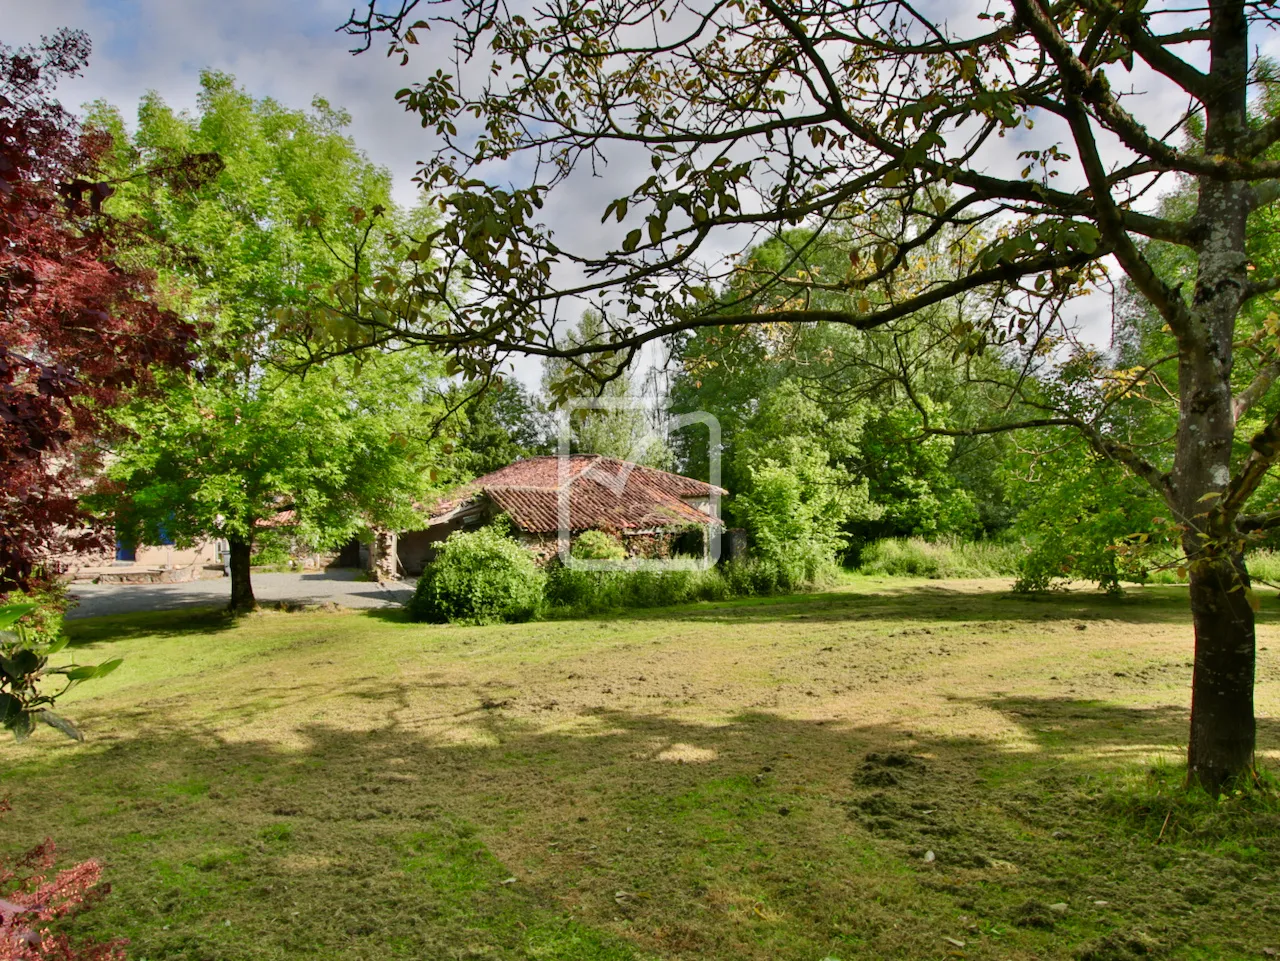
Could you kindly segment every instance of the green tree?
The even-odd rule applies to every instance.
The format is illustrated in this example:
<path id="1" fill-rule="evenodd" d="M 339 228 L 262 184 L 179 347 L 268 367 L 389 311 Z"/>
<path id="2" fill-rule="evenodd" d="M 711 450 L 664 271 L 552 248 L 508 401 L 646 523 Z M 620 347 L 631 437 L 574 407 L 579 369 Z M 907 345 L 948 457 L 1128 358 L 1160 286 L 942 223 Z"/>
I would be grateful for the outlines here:
<path id="1" fill-rule="evenodd" d="M 814 581 L 831 566 L 846 543 L 842 528 L 852 508 L 850 502 L 857 494 L 840 484 L 840 473 L 827 463 L 825 451 L 796 449 L 784 464 L 768 458 L 751 468 L 747 489 L 734 502 L 735 513 L 751 531 L 759 558 L 776 565 L 784 586 L 793 587 Z"/>
<path id="2" fill-rule="evenodd" d="M 493 368 L 495 346 L 575 359 L 624 350 L 705 326 L 830 321 L 865 330 L 888 330 L 923 309 L 978 291 L 991 309 L 956 326 L 957 347 L 973 354 L 994 343 L 1024 348 L 1043 385 L 1057 379 L 1047 347 L 1062 336 L 1065 302 L 1107 282 L 1110 261 L 1168 326 L 1178 351 L 1176 434 L 1155 448 L 1142 446 L 1111 413 L 1116 394 L 1070 378 L 1035 417 L 1003 404 L 982 424 L 925 427 L 950 437 L 1062 425 L 1153 488 L 1180 529 L 1196 638 L 1188 760 L 1193 778 L 1214 792 L 1250 769 L 1254 756 L 1255 598 L 1241 552 L 1245 537 L 1280 523 L 1280 512 L 1255 497 L 1280 453 L 1280 417 L 1254 424 L 1247 415 L 1274 383 L 1270 365 L 1236 352 L 1238 320 L 1251 302 L 1280 291 L 1280 275 L 1249 261 L 1249 215 L 1280 199 L 1280 163 L 1266 154 L 1280 138 L 1280 122 L 1249 123 L 1249 91 L 1274 83 L 1251 62 L 1255 31 L 1275 18 L 1269 5 L 1242 0 L 1206 0 L 1174 9 L 1088 0 L 1001 0 L 971 19 L 940 20 L 905 2 L 728 0 L 691 12 L 670 0 L 592 0 L 512 14 L 477 0 L 447 0 L 427 12 L 478 65 L 482 82 L 468 92 L 441 70 L 399 92 L 401 102 L 447 141 L 422 172 L 424 183 L 446 187 L 449 218 L 438 240 L 470 265 L 470 296 L 444 324 L 415 305 L 450 300 L 446 259 L 363 323 L 378 335 L 452 351 L 457 369 L 481 377 Z M 811 281 L 811 290 L 840 283 L 860 293 L 850 308 L 826 309 L 798 300 L 772 311 L 725 312 L 709 293 L 722 285 L 723 244 L 800 223 L 851 234 L 859 255 L 842 278 Z M 618 224 L 618 240 L 575 249 L 533 213 L 573 179 L 576 162 L 599 164 L 620 151 L 648 150 L 651 166 L 601 211 Z M 609 302 L 616 320 L 596 343 L 565 346 L 537 317 L 567 294 Z M 374 0 L 347 27 L 369 41 L 382 34 L 408 64 L 415 0 L 383 10 Z M 1179 174 L 1195 182 L 1194 208 L 1186 218 L 1146 213 L 1141 200 Z M 1144 240 L 1184 247 L 1195 264 L 1182 289 L 1162 279 Z M 943 229 L 987 232 L 985 245 L 955 248 L 944 263 L 920 263 L 921 250 Z M 1034 125 L 1037 133 L 1019 141 L 1024 168 L 1003 173 L 989 161 Z M 1113 81 L 1140 62 L 1143 92 L 1122 97 Z M 524 183 L 489 183 L 483 175 L 495 165 L 529 172 Z M 1203 150 L 1183 149 L 1180 133 L 1194 117 L 1203 120 Z M 869 209 L 910 211 L 900 230 L 888 234 Z M 1163 112 L 1170 101 L 1188 104 L 1177 118 Z M 637 38 L 636 23 L 654 26 L 652 39 Z M 583 281 L 563 284 L 562 264 Z"/>
<path id="3" fill-rule="evenodd" d="M 968 306 L 953 303 L 948 310 L 922 311 L 888 337 L 872 338 L 846 327 L 825 322 L 702 329 L 676 339 L 671 352 L 677 368 L 670 396 L 677 410 L 708 410 L 719 418 L 723 434 L 723 477 L 731 493 L 747 490 L 751 466 L 767 455 L 766 448 L 777 439 L 803 435 L 822 447 L 848 487 L 863 491 L 845 525 L 854 547 L 884 536 L 993 533 L 1006 527 L 1010 518 L 998 469 L 1009 443 L 999 436 L 953 438 L 925 432 L 923 407 L 933 427 L 970 422 L 973 412 L 991 408 L 991 391 L 979 381 L 1003 370 L 1006 362 L 994 353 L 957 362 L 950 330 Z M 766 289 L 753 291 L 753 309 L 770 310 L 807 296 L 810 279 L 836 275 L 848 266 L 852 247 L 839 236 L 816 238 L 813 230 L 796 228 L 753 249 L 742 260 L 737 279 L 719 296 L 726 309 L 738 309 L 754 278 L 763 273 L 776 278 Z M 683 467 L 705 477 L 709 450 L 702 439 L 678 434 L 675 439 Z M 852 308 L 857 295 L 840 289 L 814 291 L 808 299 L 824 309 Z"/>
<path id="4" fill-rule="evenodd" d="M 491 382 L 482 389 L 457 385 L 449 393 L 449 407 L 458 409 L 466 426 L 457 427 L 454 458 L 459 474 L 471 477 L 487 474 L 520 459 L 549 452 L 548 427 L 544 413 L 533 396 L 514 377 Z"/>
<path id="5" fill-rule="evenodd" d="M 113 215 L 136 218 L 147 226 L 144 240 L 129 251 L 133 259 L 156 269 L 171 295 L 189 315 L 208 324 L 202 346 L 209 364 L 216 359 L 219 376 L 244 380 L 270 355 L 282 330 L 276 313 L 283 307 L 311 305 L 315 294 L 353 273 L 368 276 L 378 262 L 386 265 L 388 249 L 412 221 L 391 207 L 389 172 L 371 163 L 344 131 L 351 117 L 318 97 L 309 112 L 288 108 L 273 100 L 253 98 L 228 75 L 207 70 L 201 74 L 196 113 L 177 112 L 153 92 L 141 99 L 132 136 L 119 109 L 98 101 L 85 121 L 112 134 L 115 168 L 124 175 L 188 153 L 215 154 L 223 161 L 219 176 L 198 190 L 180 192 L 160 178 L 123 179 L 108 205 Z"/>
<path id="6" fill-rule="evenodd" d="M 1035 542 L 1021 581 L 1028 587 L 1042 588 L 1055 578 L 1087 578 L 1116 590 L 1121 580 L 1143 580 L 1153 567 L 1176 567 L 1185 575 L 1188 569 L 1178 556 L 1179 525 L 1170 521 L 1168 504 L 1150 485 L 1136 481 L 1112 460 L 1094 456 L 1070 430 L 1055 429 L 1027 447 L 1018 470 L 1023 509 L 1017 526 Z M 1107 416 L 1137 447 L 1159 448 L 1179 430 L 1179 347 L 1164 319 L 1130 282 L 1125 283 L 1116 314 L 1112 349 L 1089 357 L 1082 349 L 1062 370 L 1064 383 L 1097 383 L 1107 395 Z M 1238 420 L 1232 460 L 1239 462 L 1250 454 L 1246 442 L 1280 412 L 1280 396 L 1269 390 L 1277 374 L 1275 297 L 1257 297 L 1244 305 L 1237 319 L 1232 391 L 1243 417 Z M 1273 207 L 1263 206 L 1251 213 L 1245 226 L 1248 263 L 1272 276 L 1280 265 L 1280 223 Z M 1154 240 L 1143 243 L 1143 251 L 1164 283 L 1188 291 L 1195 287 L 1196 255 L 1183 246 Z M 1159 214 L 1172 220 L 1188 220 L 1195 215 L 1197 184 L 1186 177 L 1158 203 Z M 1280 89 L 1264 84 L 1250 112 L 1250 124 L 1257 130 L 1280 118 Z M 1251 499 L 1262 509 L 1280 502 L 1280 480 L 1270 471 Z M 1188 123 L 1184 150 L 1203 154 L 1204 126 L 1194 118 Z M 1274 534 L 1263 530 L 1241 540 L 1242 551 L 1273 544 Z M 1255 67 L 1260 76 L 1275 72 L 1275 65 L 1264 60 Z M 1273 147 L 1264 156 L 1280 160 L 1280 151 Z"/>
<path id="7" fill-rule="evenodd" d="M 195 114 L 175 112 L 153 93 L 143 99 L 131 138 L 118 110 L 95 104 L 89 122 L 112 132 L 121 170 L 149 164 L 174 154 L 217 153 L 224 165 L 216 180 L 180 195 L 163 182 L 145 178 L 125 181 L 110 202 L 114 213 L 147 223 L 146 240 L 127 252 L 136 262 L 156 269 L 173 302 L 203 327 L 197 376 L 169 379 L 163 401 L 131 406 L 118 417 L 132 437 L 115 449 L 98 507 L 113 510 L 120 531 L 147 539 L 220 537 L 231 545 L 231 608 L 253 607 L 248 558 L 260 527 L 285 510 L 299 538 L 317 547 L 333 545 L 363 526 L 405 526 L 413 520 L 412 504 L 425 495 L 440 467 L 441 373 L 431 358 L 392 354 L 366 363 L 341 358 L 298 379 L 281 371 L 305 365 L 311 344 L 332 343 L 350 322 L 317 308 L 319 296 L 393 265 L 410 232 L 429 227 L 424 215 L 408 216 L 391 205 L 389 173 L 371 163 L 344 132 L 350 116 L 317 98 L 308 113 L 250 96 L 225 74 L 204 72 Z M 291 335 L 296 315 L 319 325 L 304 344 Z"/>
<path id="8" fill-rule="evenodd" d="M 196 377 L 170 384 L 163 404 L 141 401 L 118 415 L 134 439 L 117 447 L 106 471 L 108 486 L 95 503 L 114 511 L 121 533 L 155 543 L 163 533 L 183 544 L 205 536 L 225 539 L 230 546 L 231 610 L 250 610 L 255 604 L 250 575 L 250 557 L 255 539 L 267 524 L 284 523 L 303 542 L 318 548 L 335 547 L 363 528 L 404 529 L 420 519 L 413 504 L 428 500 L 441 456 L 431 427 L 444 410 L 434 389 L 435 365 L 411 354 L 392 354 L 359 368 L 352 362 L 333 362 L 301 379 L 282 373 L 263 374 L 248 391 L 232 392 L 220 381 L 200 382 Z"/>
<path id="9" fill-rule="evenodd" d="M 576 400 L 588 405 L 598 401 L 601 407 L 577 406 L 567 411 L 570 444 L 573 453 L 598 454 L 661 469 L 673 467 L 671 452 L 660 432 L 660 427 L 646 409 L 633 372 L 621 354 L 601 354 L 587 364 L 556 358 L 544 359 L 542 385 L 552 419 L 558 419 L 555 409 Z M 599 311 L 587 310 L 581 317 L 577 326 L 568 334 L 567 341 L 573 344 L 590 344 L 604 337 L 605 319 Z"/>

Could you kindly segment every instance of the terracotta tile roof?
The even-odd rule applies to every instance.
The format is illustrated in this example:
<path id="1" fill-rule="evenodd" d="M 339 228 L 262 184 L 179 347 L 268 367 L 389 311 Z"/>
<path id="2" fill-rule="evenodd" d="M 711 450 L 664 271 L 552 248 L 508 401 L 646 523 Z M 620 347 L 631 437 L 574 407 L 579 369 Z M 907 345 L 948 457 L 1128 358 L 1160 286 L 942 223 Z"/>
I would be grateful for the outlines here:
<path id="1" fill-rule="evenodd" d="M 270 518 L 260 518 L 255 521 L 255 528 L 272 529 L 294 526 L 297 522 L 296 510 L 288 508 L 279 511 Z"/>
<path id="2" fill-rule="evenodd" d="M 728 491 L 684 476 L 595 455 L 571 455 L 563 468 L 557 456 L 536 457 L 516 462 L 459 488 L 432 508 L 431 524 L 443 521 L 456 510 L 483 497 L 489 498 L 525 532 L 548 533 L 558 531 L 562 468 L 567 482 L 569 527 L 573 530 L 603 529 L 621 532 L 651 530 L 664 527 L 719 522 L 713 516 L 685 502 L 684 498 L 702 498 Z"/>

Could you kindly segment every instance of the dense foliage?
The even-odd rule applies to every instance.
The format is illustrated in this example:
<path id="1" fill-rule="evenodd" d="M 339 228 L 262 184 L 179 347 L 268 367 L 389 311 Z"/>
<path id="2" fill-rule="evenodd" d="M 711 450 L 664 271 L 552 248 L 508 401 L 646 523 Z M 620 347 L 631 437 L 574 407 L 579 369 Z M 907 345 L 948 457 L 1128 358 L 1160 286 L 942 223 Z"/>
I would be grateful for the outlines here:
<path id="1" fill-rule="evenodd" d="M 408 605 L 409 616 L 415 620 L 438 622 L 491 623 L 505 621 L 525 621 L 535 616 L 542 602 L 545 577 L 528 550 L 518 543 L 499 526 L 488 526 L 472 532 L 455 532 L 443 543 L 436 558 L 428 564 Z"/>
<path id="2" fill-rule="evenodd" d="M 586 530 L 574 537 L 570 549 L 571 557 L 590 560 L 620 561 L 626 557 L 626 549 L 620 538 L 608 532 L 597 530 Z"/>
<path id="3" fill-rule="evenodd" d="M 130 181 L 110 200 L 110 207 L 148 223 L 150 241 L 132 248 L 131 257 L 158 270 L 186 312 L 205 321 L 196 375 L 166 378 L 164 402 L 134 404 L 117 417 L 130 436 L 116 447 L 95 504 L 113 515 L 123 538 L 155 543 L 162 535 L 183 543 L 221 537 L 230 547 L 232 609 L 253 607 L 249 557 L 262 526 L 283 523 L 298 540 L 316 548 L 332 547 L 367 527 L 407 528 L 439 478 L 443 441 L 439 429 L 445 410 L 440 368 L 428 355 L 393 354 L 366 362 L 344 359 L 294 375 L 308 359 L 307 348 L 289 338 L 291 311 L 310 313 L 317 291 L 370 271 L 416 220 L 391 205 L 388 172 L 370 163 L 343 131 L 350 117 L 318 98 L 308 113 L 251 97 L 223 73 L 202 73 L 197 113 L 178 113 L 151 94 L 139 106 L 137 130 L 130 139 L 119 111 L 97 104 L 92 120 L 115 135 L 114 163 L 121 168 L 184 151 L 216 151 L 225 164 L 214 182 L 181 196 L 153 180 Z"/>
<path id="4" fill-rule="evenodd" d="M 798 453 L 783 465 L 769 458 L 751 470 L 749 488 L 734 500 L 734 510 L 753 534 L 756 555 L 762 560 L 776 567 L 785 585 L 799 585 L 820 579 L 825 569 L 831 566 L 846 542 L 840 527 L 848 512 L 848 489 L 833 480 L 833 471 L 820 454 L 805 455 Z"/>
<path id="5" fill-rule="evenodd" d="M 317 548 L 333 548 L 366 527 L 409 528 L 419 519 L 415 504 L 430 497 L 439 442 L 430 435 L 432 366 L 423 356 L 404 354 L 384 357 L 358 370 L 353 364 L 336 362 L 301 379 L 277 372 L 265 375 L 253 386 L 234 392 L 223 382 L 191 379 L 169 383 L 164 406 L 140 402 L 118 415 L 134 438 L 118 445 L 104 473 L 109 485 L 94 501 L 113 508 L 121 535 L 140 542 L 158 542 L 163 534 L 181 544 L 212 535 L 230 542 L 234 575 L 264 526 L 282 524 L 301 542 Z M 239 597 L 233 584 L 233 607 L 252 605 Z"/>
<path id="6" fill-rule="evenodd" d="M 535 397 L 515 378 L 496 380 L 481 389 L 454 386 L 448 397 L 448 406 L 461 414 L 455 419 L 454 462 L 460 475 L 475 477 L 495 471 L 519 459 L 550 452 L 545 417 Z"/>
<path id="7" fill-rule="evenodd" d="M 777 500 L 777 492 L 756 491 L 761 477 L 778 486 L 777 469 L 786 469 L 807 492 L 797 500 L 818 524 L 793 550 L 831 561 L 848 548 L 855 554 L 865 543 L 890 536 L 990 536 L 1002 533 L 1012 520 L 1000 466 L 1013 448 L 1000 436 L 956 438 L 926 431 L 968 422 L 991 406 L 991 390 L 980 381 L 1010 364 L 1003 354 L 957 358 L 950 329 L 969 307 L 959 303 L 949 313 L 923 312 L 889 336 L 867 335 L 830 323 L 768 327 L 712 327 L 672 340 L 677 371 L 670 393 L 675 410 L 705 410 L 717 416 L 723 433 L 722 478 L 730 493 L 729 520 L 749 528 L 758 548 L 768 543 L 771 558 L 797 531 L 775 535 L 766 525 L 789 523 L 762 501 Z M 796 229 L 750 250 L 740 261 L 738 278 L 720 297 L 728 311 L 749 300 L 757 310 L 772 309 L 804 295 L 805 278 L 836 274 L 847 267 L 854 248 L 851 238 Z M 707 477 L 709 452 L 705 437 L 692 430 L 674 436 L 680 463 L 693 476 Z M 833 289 L 813 296 L 815 308 L 847 307 L 860 295 Z M 785 272 L 789 277 L 763 291 L 752 291 L 751 279 L 761 272 Z"/>
<path id="8" fill-rule="evenodd" d="M 730 562 L 703 569 L 625 570 L 587 570 L 570 568 L 554 560 L 548 565 L 545 595 L 549 615 L 578 615 L 678 605 L 704 601 L 722 601 L 737 597 L 767 596 L 825 586 L 831 570 L 822 568 L 816 581 L 796 580 L 792 573 L 771 560 L 750 559 Z"/>
<path id="9" fill-rule="evenodd" d="M 104 412 L 148 382 L 153 364 L 182 364 L 187 358 L 194 327 L 157 305 L 153 273 L 121 261 L 118 248 L 121 225 L 108 223 L 101 215 L 102 201 L 113 192 L 102 160 L 112 145 L 100 132 L 82 129 L 52 96 L 59 79 L 80 73 L 89 57 L 89 41 L 83 33 L 62 31 L 34 46 L 16 50 L 0 45 L 0 590 L 30 586 L 61 552 L 103 547 L 110 538 L 76 502 L 83 477 L 98 464 L 98 449 L 89 442 L 104 432 Z M 148 176 L 183 190 L 207 163 L 188 161 L 181 153 L 168 156 Z"/>

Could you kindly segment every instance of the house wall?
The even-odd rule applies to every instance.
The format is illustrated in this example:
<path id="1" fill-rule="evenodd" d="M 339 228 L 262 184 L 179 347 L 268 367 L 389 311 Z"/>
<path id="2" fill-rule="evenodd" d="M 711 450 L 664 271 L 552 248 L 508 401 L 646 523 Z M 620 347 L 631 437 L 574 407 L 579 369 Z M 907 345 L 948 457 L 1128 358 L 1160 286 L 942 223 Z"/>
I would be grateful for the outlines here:
<path id="1" fill-rule="evenodd" d="M 711 497 L 693 497 L 691 498 L 682 498 L 683 502 L 692 507 L 705 513 L 710 514 L 711 508 Z"/>
<path id="2" fill-rule="evenodd" d="M 517 532 L 517 538 L 520 543 L 534 554 L 536 562 L 540 565 L 544 565 L 557 555 L 559 548 L 558 534 L 552 533 L 539 533 Z"/>
<path id="3" fill-rule="evenodd" d="M 476 529 L 493 518 L 477 514 L 433 525 L 425 530 L 402 532 L 398 535 L 398 555 L 401 572 L 408 576 L 419 576 L 425 567 L 434 557 L 441 543 L 455 531 Z M 674 532 L 656 531 L 622 535 L 622 541 L 629 557 L 660 559 L 671 557 L 675 548 L 695 556 L 703 552 L 705 532 L 694 530 Z M 559 547 L 558 534 L 516 531 L 515 536 L 518 542 L 533 554 L 538 564 L 544 565 L 557 555 Z"/>
<path id="4" fill-rule="evenodd" d="M 160 546 L 140 545 L 136 548 L 134 561 L 117 561 L 115 550 L 57 555 L 53 560 L 58 568 L 73 576 L 81 570 L 111 567 L 157 569 L 170 569 L 219 564 L 219 556 L 214 541 L 203 541 L 189 548 L 179 548 L 172 546 Z"/>
<path id="5" fill-rule="evenodd" d="M 425 566 L 434 556 L 440 545 L 449 535 L 462 528 L 461 521 L 437 524 L 424 530 L 401 532 L 397 544 L 400 567 L 404 575 L 417 576 L 421 574 Z"/>
<path id="6" fill-rule="evenodd" d="M 673 538 L 671 534 L 663 532 L 650 532 L 635 534 L 624 534 L 622 538 L 623 543 L 629 557 L 648 559 L 664 559 L 670 557 Z"/>

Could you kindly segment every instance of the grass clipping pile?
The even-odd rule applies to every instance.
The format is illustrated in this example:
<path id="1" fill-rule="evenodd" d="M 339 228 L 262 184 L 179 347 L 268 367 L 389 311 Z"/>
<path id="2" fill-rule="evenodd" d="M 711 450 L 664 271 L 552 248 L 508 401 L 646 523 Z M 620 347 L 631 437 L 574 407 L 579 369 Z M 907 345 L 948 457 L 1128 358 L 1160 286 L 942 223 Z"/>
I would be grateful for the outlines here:
<path id="1" fill-rule="evenodd" d="M 1012 928 L 1064 933 L 1101 922 L 1115 930 L 1086 940 L 1072 952 L 1079 961 L 1134 961 L 1184 955 L 1176 949 L 1197 941 L 1196 935 L 1230 917 L 1244 924 L 1255 911 L 1275 911 L 1275 867 L 1280 864 L 1280 783 L 1260 772 L 1253 783 L 1219 799 L 1182 788 L 1183 771 L 1157 764 L 1144 777 L 1084 779 L 1048 775 L 1024 782 L 993 806 L 989 782 L 940 767 L 921 755 L 896 750 L 869 752 L 853 776 L 854 796 L 841 803 L 851 820 L 915 867 L 922 886 L 953 897 L 971 934 L 1001 938 L 1000 917 Z M 1243 956 L 1260 956 L 1257 946 L 1243 940 L 1222 946 Z M 970 947 L 958 938 L 943 937 L 955 949 Z M 1061 850 L 1046 850 L 1041 839 L 1047 835 Z M 1080 857 L 1088 849 L 1097 853 L 1091 866 Z M 1263 948 L 1261 957 L 1277 957 L 1276 948 Z"/>

